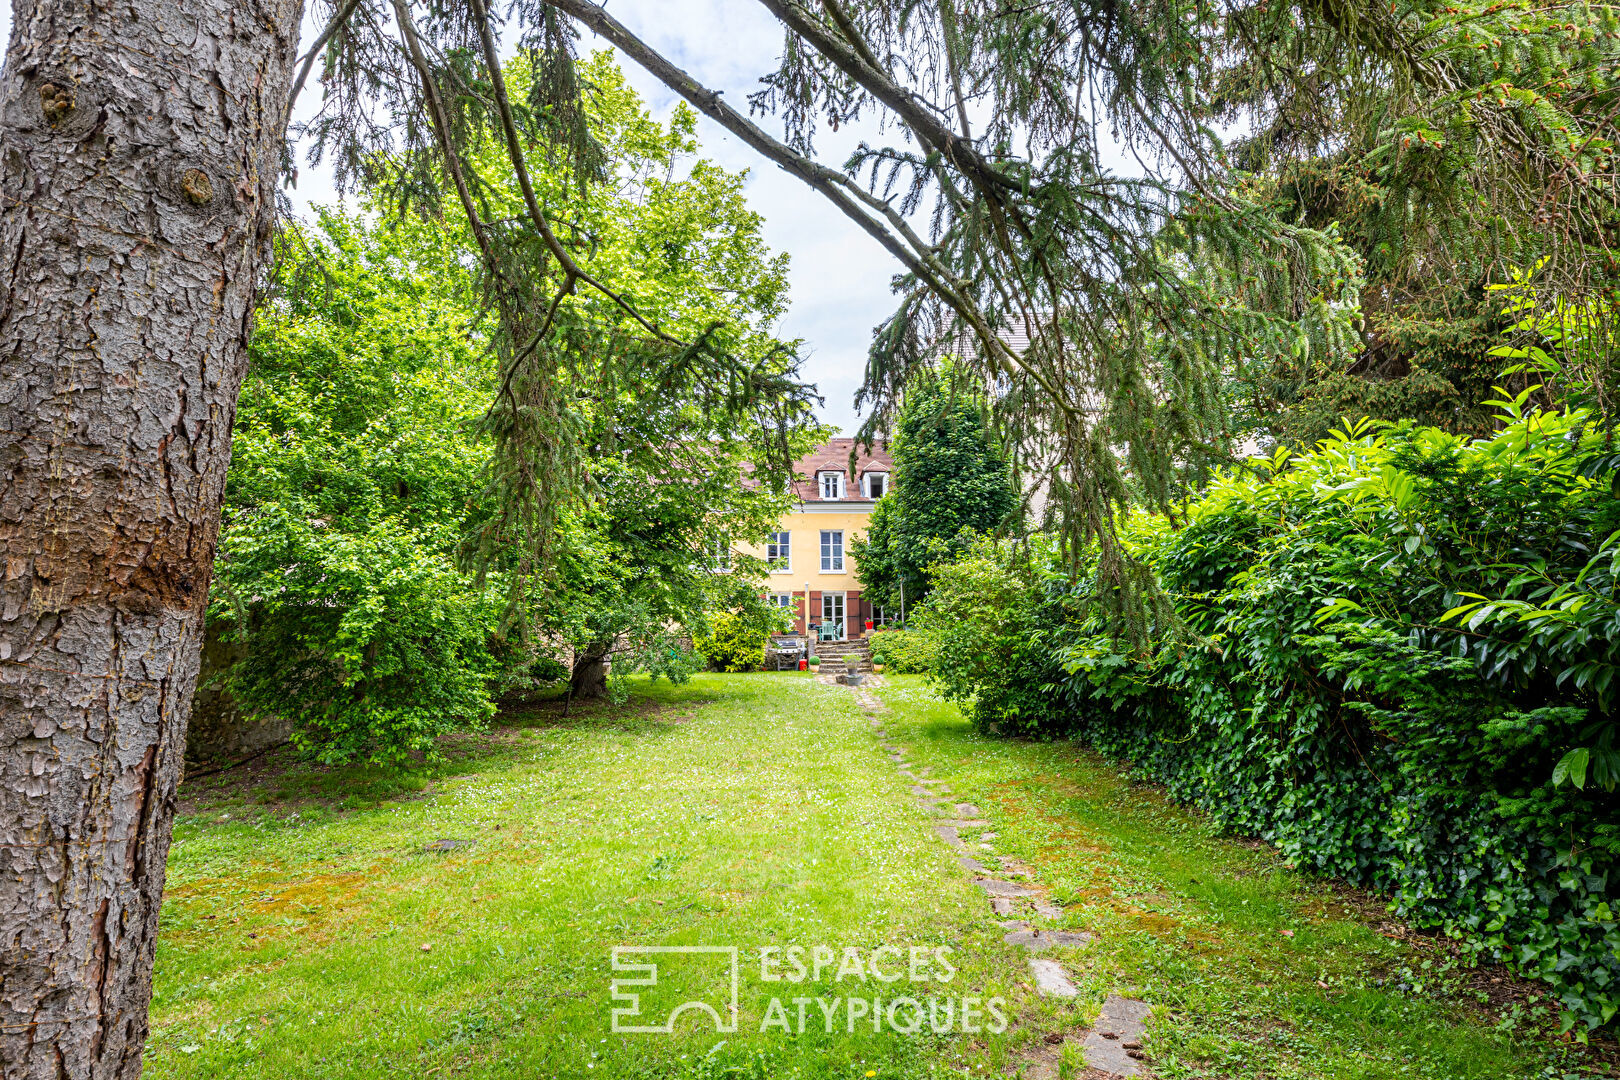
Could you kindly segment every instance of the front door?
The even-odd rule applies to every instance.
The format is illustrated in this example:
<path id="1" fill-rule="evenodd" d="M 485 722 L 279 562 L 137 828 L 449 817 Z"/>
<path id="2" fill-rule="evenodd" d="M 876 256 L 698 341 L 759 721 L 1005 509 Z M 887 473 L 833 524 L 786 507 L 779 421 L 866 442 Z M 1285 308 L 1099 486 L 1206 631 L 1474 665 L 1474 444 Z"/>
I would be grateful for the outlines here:
<path id="1" fill-rule="evenodd" d="M 822 624 L 830 624 L 836 627 L 836 640 L 847 640 L 847 626 L 845 618 L 845 594 L 841 592 L 837 593 L 825 592 L 822 596 Z"/>

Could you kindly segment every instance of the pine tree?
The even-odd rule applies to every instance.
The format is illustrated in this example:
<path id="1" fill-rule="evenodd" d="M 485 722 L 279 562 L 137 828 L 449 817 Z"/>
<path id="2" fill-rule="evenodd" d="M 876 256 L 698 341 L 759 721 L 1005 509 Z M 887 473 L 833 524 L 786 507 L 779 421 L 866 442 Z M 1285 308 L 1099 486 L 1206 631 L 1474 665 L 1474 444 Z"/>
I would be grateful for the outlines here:
<path id="1" fill-rule="evenodd" d="M 5 462 L 5 574 L 0 586 L 0 849 L 7 863 L 0 889 L 0 1067 L 7 1078 L 136 1077 L 140 1071 L 167 853 L 200 650 L 237 394 L 246 369 L 245 346 L 275 218 L 275 182 L 302 0 L 203 0 L 181 5 L 140 0 L 114 5 L 38 0 L 17 6 L 0 86 L 0 374 L 0 456 Z"/>
<path id="2" fill-rule="evenodd" d="M 1073 558 L 1094 544 L 1102 597 L 1140 634 L 1154 600 L 1153 577 L 1116 543 L 1115 518 L 1136 498 L 1167 513 L 1210 464 L 1228 459 L 1235 440 L 1222 379 L 1293 358 L 1348 363 L 1360 348 L 1361 259 L 1331 222 L 1314 221 L 1262 179 L 1342 151 L 1341 167 L 1380 203 L 1379 237 L 1397 292 L 1415 277 L 1506 277 L 1512 266 L 1540 265 L 1548 295 L 1576 301 L 1610 296 L 1620 269 L 1611 251 L 1620 205 L 1615 173 L 1617 20 L 1613 11 L 1569 2 L 1240 2 L 1215 6 L 1178 0 L 1076 0 L 1010 6 L 995 0 L 758 0 L 786 26 L 782 62 L 750 104 L 783 117 L 788 139 L 777 141 L 649 47 L 593 0 L 548 0 L 615 44 L 690 102 L 827 197 L 902 262 L 898 309 L 875 336 L 861 399 L 872 408 L 866 436 L 891 427 L 911 374 L 965 338 L 974 375 L 995 386 L 995 423 L 1017 462 L 1041 467 L 1058 528 Z M 816 130 L 869 114 L 882 120 L 898 145 L 864 146 L 840 170 L 814 159 Z M 1124 176 L 1106 167 L 1107 133 L 1132 153 L 1141 172 Z M 1219 128 L 1249 131 L 1229 145 Z"/>

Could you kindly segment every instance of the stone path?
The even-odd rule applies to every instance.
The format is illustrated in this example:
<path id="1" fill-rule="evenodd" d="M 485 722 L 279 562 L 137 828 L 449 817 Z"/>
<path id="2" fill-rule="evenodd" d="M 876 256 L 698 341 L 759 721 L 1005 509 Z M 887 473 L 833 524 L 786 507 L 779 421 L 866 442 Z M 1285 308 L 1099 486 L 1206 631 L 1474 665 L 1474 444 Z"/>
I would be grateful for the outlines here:
<path id="1" fill-rule="evenodd" d="M 1031 917 L 1053 922 L 1063 916 L 1062 908 L 1047 903 L 1034 884 L 1034 870 L 1015 858 L 994 854 L 995 832 L 986 831 L 989 823 L 976 805 L 952 802 L 948 786 L 941 780 L 928 777 L 929 767 L 914 768 L 907 759 L 905 748 L 892 743 L 880 717 L 890 711 L 873 692 L 884 683 L 881 675 L 867 674 L 861 684 L 850 688 L 871 722 L 881 744 L 903 776 L 911 781 L 910 793 L 930 812 L 942 816 L 934 825 L 934 832 L 957 853 L 959 864 L 974 875 L 996 915 L 1003 916 L 1004 941 L 1026 950 L 1029 967 L 1038 993 L 1056 999 L 1074 999 L 1079 993 L 1059 960 L 1038 954 L 1052 948 L 1077 947 L 1093 939 L 1090 933 L 1045 928 L 1031 921 Z M 1150 1076 L 1145 1065 L 1145 1022 L 1152 1010 L 1148 1003 L 1110 994 L 1093 1028 L 1078 1042 L 1091 1078 Z M 1021 1074 L 1027 1080 L 1056 1080 L 1063 1045 L 1075 1038 L 1055 1032 L 1025 1058 Z M 835 674 L 818 674 L 816 681 L 837 686 Z M 962 836 L 963 831 L 979 832 L 971 849 Z M 999 868 L 991 871 L 982 860 L 993 859 Z"/>

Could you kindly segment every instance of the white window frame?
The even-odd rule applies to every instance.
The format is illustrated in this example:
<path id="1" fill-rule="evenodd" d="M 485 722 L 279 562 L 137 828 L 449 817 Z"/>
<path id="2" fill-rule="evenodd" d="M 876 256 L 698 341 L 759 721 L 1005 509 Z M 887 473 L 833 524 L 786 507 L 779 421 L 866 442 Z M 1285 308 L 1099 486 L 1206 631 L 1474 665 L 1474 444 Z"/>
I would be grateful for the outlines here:
<path id="1" fill-rule="evenodd" d="M 826 625 L 829 620 L 829 608 L 836 607 L 838 616 L 834 621 L 840 627 L 840 635 L 836 640 L 848 640 L 849 634 L 849 607 L 847 593 L 839 591 L 822 592 L 822 599 L 820 616 L 822 625 Z"/>
<path id="2" fill-rule="evenodd" d="M 881 497 L 881 494 L 887 494 L 889 487 L 889 473 L 881 471 L 872 471 L 862 475 L 862 489 L 864 497 L 870 499 Z M 872 486 L 871 482 L 874 477 L 881 477 L 884 490 L 879 496 L 872 495 Z"/>
<path id="3" fill-rule="evenodd" d="M 731 552 L 728 538 L 723 536 L 714 538 L 711 545 L 708 559 L 710 571 L 714 573 L 729 573 L 731 569 Z"/>
<path id="4" fill-rule="evenodd" d="M 825 472 L 818 473 L 818 488 L 821 501 L 842 501 L 845 496 L 845 474 L 841 472 Z"/>
<path id="5" fill-rule="evenodd" d="M 821 573 L 845 573 L 845 555 L 844 530 L 820 530 Z"/>
<path id="6" fill-rule="evenodd" d="M 792 553 L 791 532 L 786 530 L 769 533 L 766 545 L 766 560 L 771 573 L 791 573 Z M 777 549 L 775 555 L 771 554 L 773 548 Z"/>

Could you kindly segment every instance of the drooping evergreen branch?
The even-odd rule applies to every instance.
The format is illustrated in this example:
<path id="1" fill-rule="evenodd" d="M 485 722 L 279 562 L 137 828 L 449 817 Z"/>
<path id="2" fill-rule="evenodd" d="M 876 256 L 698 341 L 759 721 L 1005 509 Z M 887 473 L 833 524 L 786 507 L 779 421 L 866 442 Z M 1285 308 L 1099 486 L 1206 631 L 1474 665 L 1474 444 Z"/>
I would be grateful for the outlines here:
<path id="1" fill-rule="evenodd" d="M 426 140 L 386 49 L 363 33 L 333 37 L 327 73 L 352 113 L 327 118 L 319 130 L 345 147 L 339 168 L 375 180 L 381 160 L 397 161 L 404 201 L 431 200 L 446 159 L 497 149 L 518 180 L 515 214 L 474 168 L 457 200 L 483 213 L 489 280 L 512 283 L 503 343 L 513 379 L 534 362 L 555 365 L 562 385 L 590 367 L 575 350 L 601 347 L 594 295 L 642 332 L 634 352 L 654 369 L 674 351 L 692 360 L 705 347 L 662 340 L 633 297 L 590 289 L 554 225 L 558 211 L 530 179 L 531 145 L 560 156 L 582 191 L 590 184 L 591 156 L 578 105 L 590 92 L 572 75 L 570 20 L 595 31 L 757 152 L 804 180 L 902 263 L 899 307 L 874 338 L 860 401 L 872 407 L 868 438 L 890 421 L 913 373 L 950 350 L 994 391 L 996 419 L 1022 470 L 1041 474 L 1058 529 L 1073 549 L 1097 543 L 1105 596 L 1136 603 L 1144 577 L 1114 541 L 1116 515 L 1134 499 L 1168 510 L 1207 465 L 1229 455 L 1235 434 L 1223 387 L 1353 362 L 1368 316 L 1464 280 L 1486 283 L 1509 265 L 1537 265 L 1548 295 L 1581 304 L 1611 294 L 1620 271 L 1615 129 L 1617 22 L 1609 7 L 1474 0 L 1442 9 L 1435 0 L 1052 0 L 1032 7 L 977 0 L 759 0 L 788 30 L 781 63 L 751 104 L 783 115 L 786 137 L 774 138 L 589 0 L 518 0 L 513 9 L 538 73 L 530 101 L 514 101 L 497 67 L 496 26 L 484 0 L 427 0 L 422 61 L 442 88 Z M 812 150 L 818 114 L 839 125 L 871 111 L 896 124 L 914 146 L 861 147 L 841 169 L 820 163 Z M 1141 176 L 1120 176 L 1105 166 L 1104 130 L 1140 162 Z M 1349 236 L 1323 201 L 1354 201 L 1366 234 Z M 391 123 L 370 119 L 367 92 L 396 111 Z M 374 155 L 398 131 L 405 151 Z M 1364 271 L 1379 287 L 1363 295 Z"/>

